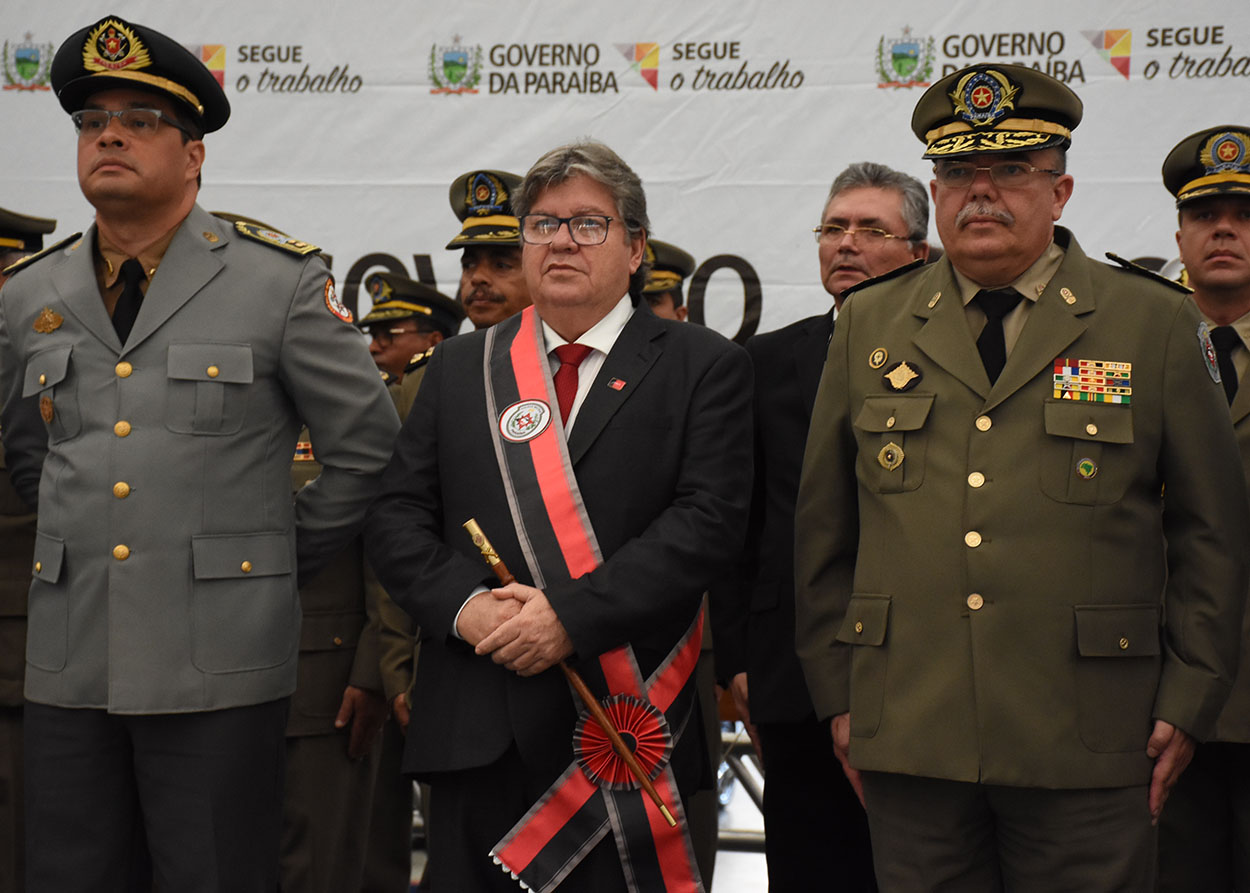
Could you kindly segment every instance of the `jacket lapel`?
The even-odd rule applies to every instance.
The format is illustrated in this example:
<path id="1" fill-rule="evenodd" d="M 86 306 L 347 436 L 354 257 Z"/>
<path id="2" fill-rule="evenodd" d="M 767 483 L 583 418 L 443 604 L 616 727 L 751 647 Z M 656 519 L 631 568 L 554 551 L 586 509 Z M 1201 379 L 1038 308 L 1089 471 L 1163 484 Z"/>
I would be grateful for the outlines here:
<path id="1" fill-rule="evenodd" d="M 96 228 L 93 224 L 82 237 L 67 250 L 67 257 L 52 275 L 51 280 L 66 309 L 77 318 L 85 330 L 102 342 L 115 353 L 120 353 L 121 345 L 107 312 L 96 282 L 93 258 Z"/>
<path id="2" fill-rule="evenodd" d="M 1239 382 L 1237 391 L 1230 407 L 1231 419 L 1235 426 L 1250 414 L 1250 374 L 1248 374 L 1245 381 Z"/>
<path id="3" fill-rule="evenodd" d="M 934 266 L 928 274 L 919 278 L 914 315 L 927 320 L 913 338 L 915 345 L 939 366 L 959 380 L 982 398 L 989 394 L 990 384 L 969 329 L 960 293 L 948 260 L 944 259 Z"/>
<path id="4" fill-rule="evenodd" d="M 132 350 L 155 331 L 222 269 L 224 263 L 218 253 L 231 238 L 224 223 L 195 205 L 181 225 L 148 288 L 141 309 L 126 345 L 126 350 Z"/>
<path id="5" fill-rule="evenodd" d="M 999 404 L 1013 393 L 1036 378 L 1039 373 L 1053 367 L 1053 361 L 1087 329 L 1086 323 L 1077 317 L 1094 310 L 1096 305 L 1086 257 L 1074 238 L 1067 236 L 1065 256 L 1058 270 L 1030 311 L 1027 320 L 999 378 L 989 395 L 986 410 Z"/>
<path id="6" fill-rule="evenodd" d="M 832 309 L 826 314 L 809 320 L 795 346 L 794 358 L 799 386 L 807 416 L 811 417 L 818 388 L 828 350 L 828 346 L 833 324 Z"/>
<path id="7" fill-rule="evenodd" d="M 663 327 L 647 308 L 639 306 L 633 313 L 607 356 L 578 413 L 568 443 L 570 461 L 575 465 L 599 435 L 606 424 L 632 394 L 663 351 L 661 344 L 665 332 Z M 607 385 L 614 379 L 624 382 L 624 386 L 618 390 Z"/>

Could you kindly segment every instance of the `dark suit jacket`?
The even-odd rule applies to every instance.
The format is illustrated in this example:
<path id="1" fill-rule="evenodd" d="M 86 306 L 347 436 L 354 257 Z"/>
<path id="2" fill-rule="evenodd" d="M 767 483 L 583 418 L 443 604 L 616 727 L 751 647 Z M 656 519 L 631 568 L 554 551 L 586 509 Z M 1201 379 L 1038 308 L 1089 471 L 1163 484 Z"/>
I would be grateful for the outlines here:
<path id="1" fill-rule="evenodd" d="M 601 653 L 632 641 L 644 677 L 659 663 L 695 617 L 706 586 L 740 550 L 745 527 L 751 474 L 750 368 L 746 353 L 709 329 L 657 320 L 643 304 L 630 318 L 594 382 L 571 432 L 568 452 L 605 560 L 598 569 L 575 581 L 549 585 L 546 593 L 576 647 L 575 665 L 586 667 Z M 423 639 L 412 713 L 422 720 L 409 729 L 405 769 L 418 775 L 489 765 L 514 743 L 536 778 L 553 778 L 569 765 L 576 713 L 570 691 L 558 668 L 524 679 L 481 656 L 451 634 L 455 615 L 476 585 L 494 585 L 494 578 L 460 525 L 474 516 L 521 583 L 531 582 L 512 524 L 492 444 L 483 386 L 484 332 L 445 341 L 433 358 L 367 524 L 369 558 L 387 591 L 420 625 Z M 679 784 L 688 791 L 707 758 L 693 725 L 672 760 Z M 627 383 L 619 392 L 606 385 L 614 377 Z"/>
<path id="2" fill-rule="evenodd" d="M 816 393 L 833 326 L 832 308 L 828 313 L 804 319 L 776 331 L 756 336 L 746 342 L 755 375 L 754 414 L 755 477 L 747 541 L 740 570 L 733 579 L 714 588 L 711 615 L 714 626 L 718 675 L 723 679 L 744 671 L 748 674 L 753 722 L 789 722 L 804 719 L 813 709 L 794 645 L 794 515 L 804 448 Z"/>

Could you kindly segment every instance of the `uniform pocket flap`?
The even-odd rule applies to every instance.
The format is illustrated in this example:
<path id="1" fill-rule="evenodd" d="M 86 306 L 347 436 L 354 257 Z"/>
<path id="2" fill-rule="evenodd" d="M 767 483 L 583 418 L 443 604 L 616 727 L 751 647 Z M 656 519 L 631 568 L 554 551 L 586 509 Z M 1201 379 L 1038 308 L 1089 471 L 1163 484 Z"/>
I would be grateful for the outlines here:
<path id="1" fill-rule="evenodd" d="M 60 383 L 67 376 L 72 346 L 67 345 L 62 347 L 51 348 L 32 355 L 26 366 L 22 396 L 27 397 Z"/>
<path id="2" fill-rule="evenodd" d="M 931 409 L 934 399 L 934 394 L 899 395 L 892 394 L 866 396 L 854 424 L 857 429 L 871 432 L 910 431 L 922 428 Z"/>
<path id="3" fill-rule="evenodd" d="M 167 374 L 170 379 L 201 381 L 212 381 L 226 383 L 251 383 L 253 379 L 253 357 L 251 348 L 248 344 L 226 343 L 174 343 L 168 347 Z"/>
<path id="4" fill-rule="evenodd" d="M 1047 401 L 1044 406 L 1045 429 L 1048 434 L 1084 440 L 1111 443 L 1133 443 L 1132 413 L 1129 406 L 1118 404 L 1104 404 L 1079 401 Z"/>
<path id="5" fill-rule="evenodd" d="M 194 574 L 197 579 L 214 579 L 289 574 L 292 569 L 290 542 L 286 533 L 277 532 L 233 535 L 197 535 L 192 537 Z"/>
<path id="6" fill-rule="evenodd" d="M 1081 656 L 1089 657 L 1154 656 L 1160 654 L 1159 606 L 1151 604 L 1135 605 L 1074 605 L 1078 651 Z"/>
<path id="7" fill-rule="evenodd" d="M 880 646 L 884 641 L 887 628 L 891 597 L 886 595 L 866 594 L 852 594 L 845 618 L 836 638 L 841 642 L 860 645 Z"/>
<path id="8" fill-rule="evenodd" d="M 325 651 L 354 649 L 358 643 L 365 618 L 362 612 L 338 612 L 326 614 L 304 614 L 301 627 L 300 651 Z"/>
<path id="9" fill-rule="evenodd" d="M 776 606 L 781 585 L 775 581 L 771 582 L 758 583 L 752 586 L 749 607 L 750 611 L 764 611 L 772 609 Z"/>
<path id="10" fill-rule="evenodd" d="M 64 540 L 41 532 L 37 531 L 32 566 L 32 572 L 34 577 L 46 583 L 54 584 L 58 582 L 62 569 L 64 553 Z"/>

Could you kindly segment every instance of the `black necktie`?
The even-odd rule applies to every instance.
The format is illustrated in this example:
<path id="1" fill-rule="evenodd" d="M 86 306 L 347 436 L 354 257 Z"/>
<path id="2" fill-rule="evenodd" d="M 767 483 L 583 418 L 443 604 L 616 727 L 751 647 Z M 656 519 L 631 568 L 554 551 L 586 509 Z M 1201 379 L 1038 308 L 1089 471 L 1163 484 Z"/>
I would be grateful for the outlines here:
<path id="1" fill-rule="evenodd" d="M 137 317 L 144 298 L 141 285 L 146 278 L 141 263 L 132 257 L 123 263 L 120 271 L 124 284 L 122 292 L 115 307 L 112 322 L 120 341 L 124 345 Z"/>
<path id="2" fill-rule="evenodd" d="M 1238 386 L 1237 374 L 1232 358 L 1232 353 L 1236 346 L 1242 343 L 1240 338 L 1233 326 L 1218 326 L 1210 332 L 1210 338 L 1216 351 L 1218 367 L 1228 402 L 1230 406 L 1236 394 Z"/>
<path id="3" fill-rule="evenodd" d="M 991 384 L 995 383 L 1006 363 L 1006 347 L 1002 319 L 1017 306 L 1023 296 L 1012 287 L 997 289 L 982 289 L 974 298 L 986 316 L 986 324 L 977 341 L 977 347 Z"/>

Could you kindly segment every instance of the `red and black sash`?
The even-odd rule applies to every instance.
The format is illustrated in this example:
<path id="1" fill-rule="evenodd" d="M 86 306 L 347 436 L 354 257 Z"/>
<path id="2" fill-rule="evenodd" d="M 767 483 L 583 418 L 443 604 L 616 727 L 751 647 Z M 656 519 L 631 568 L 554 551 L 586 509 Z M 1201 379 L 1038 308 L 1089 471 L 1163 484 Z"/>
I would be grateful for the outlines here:
<path id="1" fill-rule="evenodd" d="M 491 851 L 492 858 L 527 890 L 552 891 L 611 830 L 630 891 L 703 892 L 669 758 L 694 709 L 693 671 L 699 654 L 703 622 L 700 615 L 659 666 L 644 680 L 629 644 L 599 656 L 596 673 L 587 673 L 587 682 L 595 691 L 608 693 L 601 702 L 623 737 L 635 744 L 634 752 L 679 825 L 671 828 L 609 744 L 606 734 L 584 708 L 574 731 L 574 761 L 543 796 Z M 558 410 L 540 320 L 532 307 L 494 326 L 487 334 L 485 361 L 486 400 L 495 448 L 519 542 L 537 589 L 593 572 L 603 559 L 574 476 Z"/>

